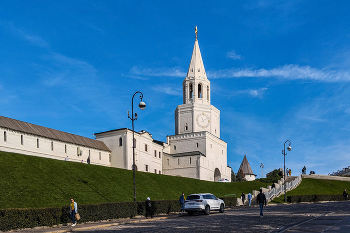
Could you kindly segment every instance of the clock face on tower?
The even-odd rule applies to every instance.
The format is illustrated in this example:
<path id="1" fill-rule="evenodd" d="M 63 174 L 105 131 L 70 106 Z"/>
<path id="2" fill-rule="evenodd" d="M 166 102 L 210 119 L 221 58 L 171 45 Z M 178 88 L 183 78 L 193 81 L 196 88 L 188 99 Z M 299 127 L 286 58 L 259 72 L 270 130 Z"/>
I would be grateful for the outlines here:
<path id="1" fill-rule="evenodd" d="M 203 113 L 201 113 L 197 115 L 196 120 L 197 123 L 199 127 L 203 128 L 203 129 L 208 127 L 210 123 L 210 117 L 207 115 Z"/>

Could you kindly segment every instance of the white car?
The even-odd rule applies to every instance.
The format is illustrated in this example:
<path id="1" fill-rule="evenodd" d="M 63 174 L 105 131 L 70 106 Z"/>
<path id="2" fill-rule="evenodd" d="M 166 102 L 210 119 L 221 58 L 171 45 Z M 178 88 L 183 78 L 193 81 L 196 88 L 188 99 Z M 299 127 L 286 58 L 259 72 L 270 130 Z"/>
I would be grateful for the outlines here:
<path id="1" fill-rule="evenodd" d="M 218 182 L 231 182 L 227 179 L 219 179 Z"/>
<path id="2" fill-rule="evenodd" d="M 185 203 L 185 210 L 190 216 L 194 214 L 192 213 L 199 212 L 203 212 L 208 215 L 208 213 L 209 215 L 211 210 L 217 210 L 221 213 L 223 213 L 225 208 L 225 204 L 224 201 L 214 196 L 213 194 L 209 193 L 201 193 L 197 194 L 194 194 L 188 195 L 186 200 Z"/>

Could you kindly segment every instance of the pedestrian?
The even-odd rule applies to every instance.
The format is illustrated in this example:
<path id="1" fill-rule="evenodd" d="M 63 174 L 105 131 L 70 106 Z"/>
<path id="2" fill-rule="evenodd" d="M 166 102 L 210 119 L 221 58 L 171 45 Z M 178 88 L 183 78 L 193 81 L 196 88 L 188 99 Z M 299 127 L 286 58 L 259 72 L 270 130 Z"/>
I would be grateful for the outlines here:
<path id="1" fill-rule="evenodd" d="M 251 206 L 252 194 L 249 192 L 247 196 L 249 202 L 249 206 Z"/>
<path id="2" fill-rule="evenodd" d="M 344 199 L 347 200 L 348 196 L 348 194 L 346 190 L 346 188 L 343 192 Z"/>
<path id="3" fill-rule="evenodd" d="M 245 195 L 243 191 L 241 196 L 242 202 L 244 206 L 245 199 Z"/>
<path id="4" fill-rule="evenodd" d="M 90 164 L 90 154 L 87 159 L 87 164 Z"/>
<path id="5" fill-rule="evenodd" d="M 291 169 L 289 169 L 289 175 L 291 178 Z"/>
<path id="6" fill-rule="evenodd" d="M 180 215 L 185 212 L 185 204 L 186 198 L 184 194 L 183 192 L 179 199 L 179 202 L 181 205 Z"/>
<path id="7" fill-rule="evenodd" d="M 70 218 L 73 222 L 74 223 L 70 226 L 75 226 L 76 224 L 75 220 L 75 216 L 78 212 L 77 204 L 72 197 L 70 205 Z"/>
<path id="8" fill-rule="evenodd" d="M 289 175 L 289 169 L 287 167 L 286 172 L 287 178 Z"/>
<path id="9" fill-rule="evenodd" d="M 148 216 L 151 216 L 152 219 L 153 217 L 151 209 L 151 202 L 149 197 L 148 196 L 145 204 L 146 208 L 146 218 L 147 220 Z"/>
<path id="10" fill-rule="evenodd" d="M 260 189 L 260 193 L 257 196 L 257 203 L 259 204 L 260 208 L 260 216 L 262 219 L 263 215 L 263 206 L 265 203 L 265 207 L 267 202 L 266 200 L 266 197 L 264 193 L 262 193 L 262 189 Z"/>
<path id="11" fill-rule="evenodd" d="M 70 160 L 68 158 L 68 155 L 65 159 L 65 161 L 66 161 Z"/>

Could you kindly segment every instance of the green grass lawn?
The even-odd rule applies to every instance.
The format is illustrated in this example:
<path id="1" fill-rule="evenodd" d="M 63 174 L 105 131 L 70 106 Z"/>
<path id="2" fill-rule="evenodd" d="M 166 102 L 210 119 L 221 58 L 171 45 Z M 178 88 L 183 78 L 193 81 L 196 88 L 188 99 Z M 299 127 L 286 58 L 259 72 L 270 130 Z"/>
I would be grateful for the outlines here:
<path id="1" fill-rule="evenodd" d="M 74 198 L 79 204 L 85 204 L 113 202 L 133 201 L 133 175 L 132 171 L 128 170 L 56 160 L 5 152 L 0 152 L 0 208 L 60 207 L 69 204 L 70 198 Z M 271 185 L 258 180 L 247 182 L 221 183 L 216 182 L 202 181 L 194 179 L 154 174 L 152 173 L 136 172 L 136 184 L 137 200 L 144 200 L 149 197 L 153 200 L 157 200 L 178 199 L 183 191 L 186 195 L 193 193 L 205 192 L 209 192 L 219 197 L 222 197 L 228 194 L 235 194 L 240 197 L 241 192 L 249 193 L 247 192 Z"/>
<path id="2" fill-rule="evenodd" d="M 341 195 L 346 188 L 349 193 L 350 189 L 350 183 L 349 181 L 327 180 L 322 180 L 306 178 L 303 178 L 302 182 L 300 183 L 298 187 L 292 190 L 287 192 L 287 196 L 298 195 L 309 195 L 328 194 L 337 195 L 335 194 Z M 272 202 L 276 203 L 280 203 L 284 202 L 284 194 L 279 197 L 274 199 L 273 200 Z"/>

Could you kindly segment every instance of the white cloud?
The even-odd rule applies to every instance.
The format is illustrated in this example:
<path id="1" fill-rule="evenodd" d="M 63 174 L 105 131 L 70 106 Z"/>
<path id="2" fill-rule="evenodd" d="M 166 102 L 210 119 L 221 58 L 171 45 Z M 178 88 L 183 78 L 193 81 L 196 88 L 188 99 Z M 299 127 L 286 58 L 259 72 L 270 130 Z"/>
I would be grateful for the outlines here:
<path id="1" fill-rule="evenodd" d="M 133 75 L 144 76 L 157 76 L 176 77 L 185 77 L 186 75 L 186 73 L 181 70 L 181 69 L 177 67 L 171 68 L 157 68 L 151 69 L 153 68 L 147 68 L 141 69 L 135 66 L 130 69 L 130 73 Z"/>
<path id="2" fill-rule="evenodd" d="M 235 60 L 241 60 L 242 58 L 242 56 L 241 55 L 237 55 L 235 51 L 233 50 L 231 51 L 226 53 L 226 55 L 227 57 L 232 59 Z"/>
<path id="3" fill-rule="evenodd" d="M 333 70 L 325 68 L 319 69 L 313 68 L 309 66 L 302 66 L 291 64 L 281 67 L 269 69 L 263 69 L 265 68 L 255 70 L 251 68 L 237 69 L 231 69 L 208 72 L 208 78 L 218 79 L 223 78 L 232 78 L 249 77 L 253 77 L 257 78 L 262 77 L 266 78 L 273 77 L 286 79 L 293 80 L 312 80 L 322 82 L 346 82 L 350 81 L 350 75 L 349 71 Z"/>
<path id="4" fill-rule="evenodd" d="M 259 89 L 253 89 L 241 90 L 233 92 L 230 93 L 231 96 L 235 96 L 243 94 L 247 94 L 253 97 L 263 98 L 262 97 L 263 95 L 267 89 L 268 88 L 261 88 Z"/>
<path id="5" fill-rule="evenodd" d="M 180 89 L 176 88 L 169 87 L 169 85 L 155 85 L 157 86 L 153 86 L 152 89 L 153 90 L 156 92 L 160 93 L 164 93 L 169 95 L 182 96 L 182 93 Z"/>
<path id="6" fill-rule="evenodd" d="M 25 30 L 17 28 L 11 23 L 7 23 L 5 24 L 7 28 L 19 36 L 23 39 L 29 42 L 34 45 L 41 47 L 48 48 L 50 47 L 48 43 L 43 39 L 39 36 L 35 35 L 25 32 Z"/>

